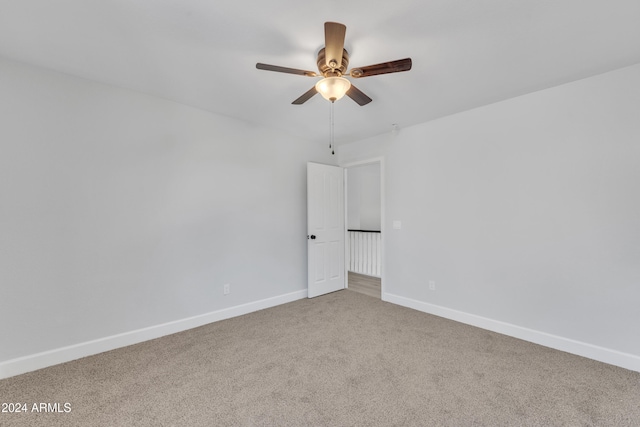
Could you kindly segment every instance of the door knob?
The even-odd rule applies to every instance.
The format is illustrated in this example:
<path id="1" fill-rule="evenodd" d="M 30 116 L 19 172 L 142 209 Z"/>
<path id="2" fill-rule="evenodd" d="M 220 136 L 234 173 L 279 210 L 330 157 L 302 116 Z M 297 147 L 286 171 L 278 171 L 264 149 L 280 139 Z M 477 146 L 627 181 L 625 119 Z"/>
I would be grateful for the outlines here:
<path id="1" fill-rule="evenodd" d="M 315 240 L 316 238 L 316 236 L 315 235 L 311 235 L 309 236 L 308 234 L 308 239 L 310 239 Z"/>

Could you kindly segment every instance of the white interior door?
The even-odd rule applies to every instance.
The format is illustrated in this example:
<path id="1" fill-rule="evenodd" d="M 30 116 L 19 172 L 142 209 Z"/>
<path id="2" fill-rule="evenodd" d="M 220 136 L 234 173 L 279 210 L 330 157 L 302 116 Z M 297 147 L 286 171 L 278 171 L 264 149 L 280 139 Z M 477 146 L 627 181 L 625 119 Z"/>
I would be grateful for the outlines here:
<path id="1" fill-rule="evenodd" d="M 345 236 L 344 223 L 344 176 L 343 169 L 339 167 L 308 162 L 307 169 L 308 236 L 308 297 L 310 298 L 345 288 L 344 257 L 344 240 Z"/>

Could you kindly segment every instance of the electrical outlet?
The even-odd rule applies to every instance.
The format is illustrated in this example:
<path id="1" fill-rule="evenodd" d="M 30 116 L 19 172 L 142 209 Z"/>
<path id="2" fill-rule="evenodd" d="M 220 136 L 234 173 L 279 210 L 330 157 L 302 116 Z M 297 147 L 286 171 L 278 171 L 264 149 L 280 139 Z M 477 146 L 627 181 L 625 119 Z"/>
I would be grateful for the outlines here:
<path id="1" fill-rule="evenodd" d="M 435 291 L 436 289 L 435 281 L 431 280 L 428 283 L 429 288 L 431 291 Z"/>
<path id="2" fill-rule="evenodd" d="M 223 291 L 224 295 L 226 295 L 230 294 L 230 284 L 224 284 Z"/>

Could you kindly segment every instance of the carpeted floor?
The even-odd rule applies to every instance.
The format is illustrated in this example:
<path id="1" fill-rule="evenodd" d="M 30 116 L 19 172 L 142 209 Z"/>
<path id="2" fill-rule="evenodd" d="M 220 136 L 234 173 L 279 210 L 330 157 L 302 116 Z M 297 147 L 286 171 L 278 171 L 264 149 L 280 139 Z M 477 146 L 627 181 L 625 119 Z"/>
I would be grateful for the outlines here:
<path id="1" fill-rule="evenodd" d="M 1 426 L 524 426 L 640 426 L 640 374 L 380 301 L 368 296 L 346 290 L 309 300 L 302 300 L 154 340 L 0 381 L 0 402 L 27 403 L 28 413 L 0 413 Z M 34 403 L 59 403 L 61 413 L 30 412 Z"/>

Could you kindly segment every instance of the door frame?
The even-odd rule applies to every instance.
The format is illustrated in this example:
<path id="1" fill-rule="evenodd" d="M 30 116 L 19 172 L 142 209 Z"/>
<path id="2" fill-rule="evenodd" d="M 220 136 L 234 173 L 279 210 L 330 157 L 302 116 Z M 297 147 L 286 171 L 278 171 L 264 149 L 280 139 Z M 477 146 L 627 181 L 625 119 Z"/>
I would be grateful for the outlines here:
<path id="1" fill-rule="evenodd" d="M 380 172 L 380 198 L 381 238 L 381 285 L 381 301 L 388 301 L 386 297 L 385 277 L 386 271 L 386 258 L 385 254 L 386 248 L 385 242 L 386 238 L 385 227 L 386 229 L 385 208 L 386 204 L 385 197 L 385 176 L 384 157 L 380 156 L 342 164 L 338 165 L 343 168 L 344 178 L 344 192 L 345 238 L 345 260 L 346 259 L 348 240 L 347 212 L 348 206 L 348 168 L 353 167 L 362 166 L 372 164 L 379 164 Z M 348 267 L 345 261 L 345 289 L 348 288 Z"/>

